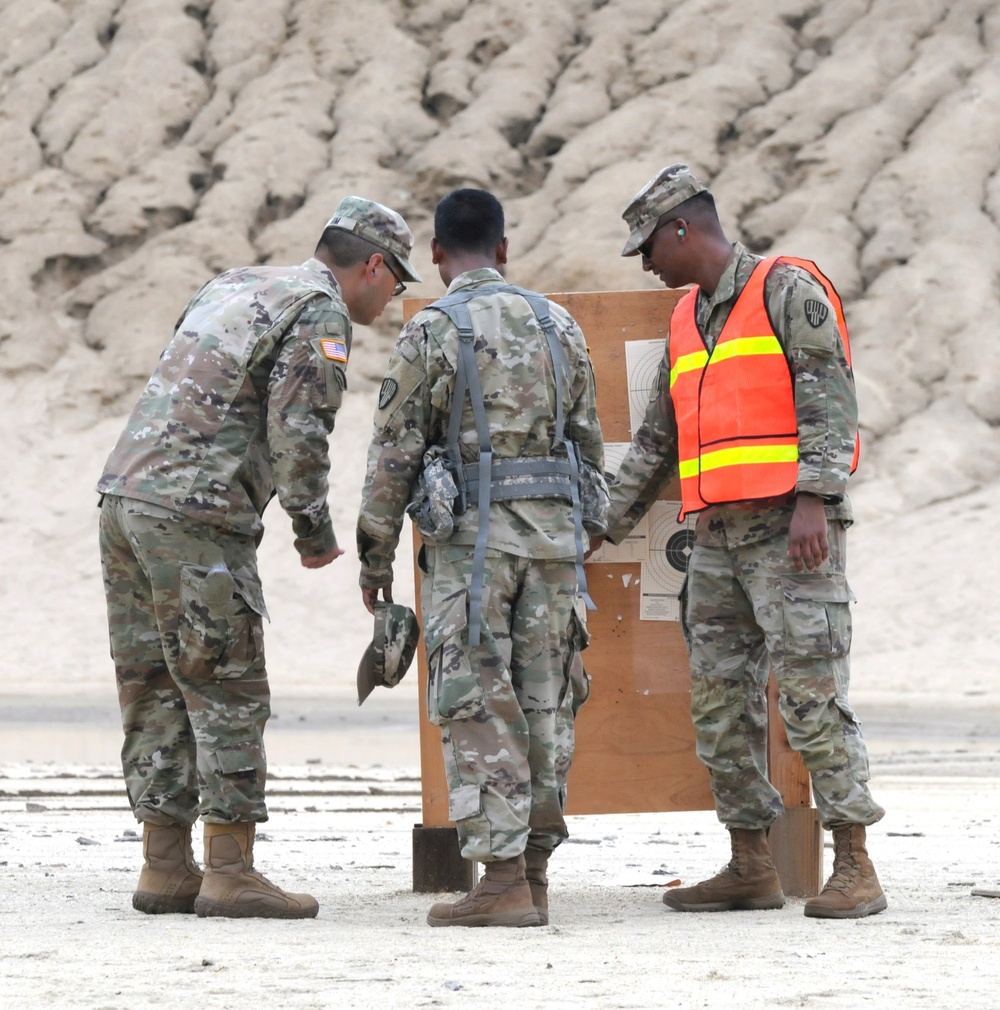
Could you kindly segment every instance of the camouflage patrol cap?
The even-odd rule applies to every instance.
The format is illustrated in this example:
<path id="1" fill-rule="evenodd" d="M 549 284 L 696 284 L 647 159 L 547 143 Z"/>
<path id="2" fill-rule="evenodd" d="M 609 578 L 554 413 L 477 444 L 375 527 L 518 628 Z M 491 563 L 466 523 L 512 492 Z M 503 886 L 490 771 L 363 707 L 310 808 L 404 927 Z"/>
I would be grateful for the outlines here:
<path id="1" fill-rule="evenodd" d="M 405 675 L 414 656 L 420 632 L 415 613 L 408 607 L 382 601 L 375 601 L 374 639 L 367 647 L 358 668 L 357 677 L 358 702 L 360 706 L 376 686 L 394 687 Z"/>
<path id="2" fill-rule="evenodd" d="M 422 280 L 408 259 L 413 246 L 413 235 L 403 218 L 395 211 L 379 203 L 356 196 L 347 196 L 340 201 L 334 215 L 326 224 L 326 228 L 338 228 L 352 233 L 391 253 L 398 262 L 406 280 L 417 282 Z"/>
<path id="3" fill-rule="evenodd" d="M 622 251 L 621 256 L 634 256 L 655 228 L 660 217 L 685 201 L 708 189 L 691 172 L 687 165 L 676 164 L 663 169 L 645 184 L 630 202 L 622 215 L 630 230 L 630 235 Z"/>

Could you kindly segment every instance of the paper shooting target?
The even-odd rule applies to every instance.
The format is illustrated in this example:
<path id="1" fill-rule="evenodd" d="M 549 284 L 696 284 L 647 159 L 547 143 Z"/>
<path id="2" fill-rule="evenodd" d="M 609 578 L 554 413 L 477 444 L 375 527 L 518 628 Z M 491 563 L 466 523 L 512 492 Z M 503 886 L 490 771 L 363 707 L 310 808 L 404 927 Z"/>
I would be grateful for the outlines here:
<path id="1" fill-rule="evenodd" d="M 655 581 L 658 588 L 668 592 L 679 593 L 682 587 L 694 542 L 694 516 L 689 516 L 681 524 L 675 520 L 679 509 L 679 502 L 663 502 L 666 507 L 653 510 L 649 517 L 648 563 L 649 573 Z"/>
<path id="2" fill-rule="evenodd" d="M 625 345 L 628 376 L 630 425 L 633 436 L 641 424 L 656 385 L 658 370 L 664 354 L 664 340 L 651 340 L 627 341 Z"/>

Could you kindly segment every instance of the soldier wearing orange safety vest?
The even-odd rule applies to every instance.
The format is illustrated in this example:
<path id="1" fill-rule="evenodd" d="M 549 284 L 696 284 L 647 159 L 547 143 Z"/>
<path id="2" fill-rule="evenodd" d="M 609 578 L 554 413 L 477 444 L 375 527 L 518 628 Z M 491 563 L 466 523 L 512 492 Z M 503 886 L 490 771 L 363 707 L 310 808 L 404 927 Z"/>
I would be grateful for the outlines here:
<path id="1" fill-rule="evenodd" d="M 675 473 L 681 480 L 681 515 L 697 514 L 695 540 L 682 599 L 682 625 L 691 660 L 692 708 L 698 754 L 709 769 L 718 816 L 731 832 L 732 860 L 716 877 L 664 895 L 665 904 L 679 911 L 780 908 L 785 900 L 767 842 L 767 828 L 783 811 L 780 795 L 767 778 L 767 677 L 774 669 L 788 740 L 804 758 L 823 825 L 835 835 L 834 871 L 821 894 L 805 903 L 806 916 L 851 919 L 882 911 L 887 903 L 868 855 L 865 829 L 885 813 L 868 792 L 868 754 L 848 698 L 851 594 L 846 579 L 846 530 L 853 518 L 845 487 L 858 459 L 857 409 L 847 330 L 839 296 L 813 262 L 785 257 L 761 258 L 725 238 L 711 195 L 683 164 L 659 172 L 631 201 L 623 215 L 631 233 L 621 255 L 641 255 L 641 266 L 671 288 L 695 285 L 674 308 L 655 393 L 613 484 L 608 539 L 617 543 L 631 530 Z"/>
<path id="2" fill-rule="evenodd" d="M 763 292 L 772 267 L 779 263 L 797 265 L 821 282 L 836 310 L 836 319 L 847 366 L 851 362 L 848 334 L 839 295 L 814 264 L 804 260 L 774 257 L 757 262 L 710 353 L 696 322 L 697 289 L 688 293 L 677 305 L 671 319 L 669 394 L 677 417 L 682 508 L 679 518 L 712 505 L 777 497 L 796 490 L 799 470 L 798 434 L 792 373 L 768 315 Z M 821 324 L 825 320 L 826 306 L 814 299 L 809 307 Z M 850 472 L 856 469 L 860 443 L 856 435 Z"/>

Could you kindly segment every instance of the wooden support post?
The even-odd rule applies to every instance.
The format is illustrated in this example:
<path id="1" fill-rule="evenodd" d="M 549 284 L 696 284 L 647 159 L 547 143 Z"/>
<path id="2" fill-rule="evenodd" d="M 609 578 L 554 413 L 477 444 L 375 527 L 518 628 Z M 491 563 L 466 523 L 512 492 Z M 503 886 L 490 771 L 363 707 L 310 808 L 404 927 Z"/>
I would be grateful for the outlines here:
<path id="1" fill-rule="evenodd" d="M 810 897 L 818 894 L 822 884 L 822 831 L 818 811 L 811 807 L 786 808 L 785 813 L 775 821 L 771 828 L 768 840 L 784 893 L 788 896 L 799 897 Z"/>
<path id="2" fill-rule="evenodd" d="M 468 891 L 475 886 L 476 878 L 475 864 L 462 857 L 455 826 L 431 827 L 418 824 L 413 827 L 412 839 L 413 853 L 413 892 L 420 893 L 447 891 Z"/>
<path id="3" fill-rule="evenodd" d="M 768 687 L 768 710 L 769 720 L 768 743 L 769 776 L 772 783 L 781 794 L 785 812 L 772 825 L 769 835 L 769 844 L 785 895 L 808 898 L 818 893 L 822 885 L 823 854 L 822 833 L 818 812 L 810 806 L 811 790 L 809 776 L 800 756 L 790 746 L 779 709 L 777 686 L 772 672 Z"/>
<path id="4" fill-rule="evenodd" d="M 470 890 L 476 883 L 476 866 L 462 857 L 456 829 L 448 816 L 449 809 L 447 787 L 440 741 L 440 731 L 422 715 L 419 726 L 420 742 L 423 822 L 414 826 L 412 835 L 413 855 L 413 890 L 417 893 Z M 418 647 L 417 665 L 420 700 L 426 697 L 427 679 L 426 654 L 422 638 Z M 414 532 L 414 550 L 419 552 L 420 536 Z M 417 598 L 418 619 L 423 627 L 423 617 Z"/>

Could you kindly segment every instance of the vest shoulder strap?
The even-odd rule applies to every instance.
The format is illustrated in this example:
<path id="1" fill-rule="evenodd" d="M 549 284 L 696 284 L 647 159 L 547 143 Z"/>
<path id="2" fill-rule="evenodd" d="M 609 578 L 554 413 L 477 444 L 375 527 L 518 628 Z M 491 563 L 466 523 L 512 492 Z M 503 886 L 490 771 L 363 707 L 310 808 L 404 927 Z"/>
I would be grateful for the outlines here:
<path id="1" fill-rule="evenodd" d="M 570 384 L 568 360 L 556 333 L 547 298 L 538 293 L 509 284 L 498 284 L 459 291 L 446 295 L 427 306 L 445 313 L 459 332 L 459 351 L 446 439 L 446 454 L 452 466 L 462 503 L 471 490 L 475 489 L 479 514 L 479 522 L 474 550 L 470 589 L 469 645 L 479 645 L 481 641 L 481 613 L 485 568 L 485 555 L 489 529 L 489 509 L 493 496 L 494 475 L 493 453 L 474 348 L 475 335 L 468 303 L 474 298 L 504 293 L 518 294 L 527 301 L 545 336 L 555 375 L 555 443 L 565 448 L 570 470 L 570 492 L 575 535 L 577 577 L 579 589 L 589 609 L 596 609 L 588 593 L 583 563 L 584 535 L 579 488 L 578 448 L 565 436 L 564 387 L 568 395 Z M 476 464 L 462 466 L 459 443 L 461 415 L 467 394 L 473 411 L 479 444 L 479 457 Z M 540 473 L 520 485 L 519 498 L 536 497 L 540 491 L 552 492 L 551 474 Z M 501 475 L 497 474 L 498 490 L 503 487 L 496 500 L 514 498 Z M 470 469 L 476 472 L 477 481 L 466 481 Z"/>

